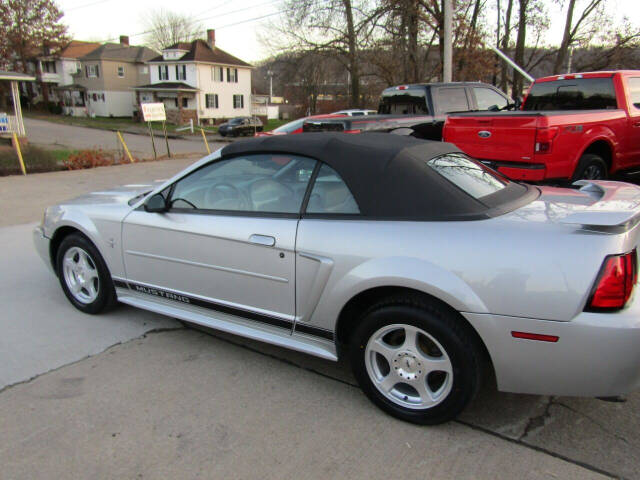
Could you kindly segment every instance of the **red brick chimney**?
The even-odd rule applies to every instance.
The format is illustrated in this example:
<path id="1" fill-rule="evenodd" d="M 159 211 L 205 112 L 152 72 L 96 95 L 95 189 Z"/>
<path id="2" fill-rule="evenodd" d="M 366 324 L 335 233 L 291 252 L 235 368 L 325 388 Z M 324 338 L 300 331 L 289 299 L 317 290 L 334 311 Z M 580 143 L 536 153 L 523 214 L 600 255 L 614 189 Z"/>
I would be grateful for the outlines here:
<path id="1" fill-rule="evenodd" d="M 208 44 L 212 49 L 215 48 L 215 30 L 213 29 L 207 29 L 207 42 Z"/>
<path id="2" fill-rule="evenodd" d="M 129 46 L 129 36 L 123 35 L 121 35 L 120 38 L 120 44 L 124 46 Z"/>

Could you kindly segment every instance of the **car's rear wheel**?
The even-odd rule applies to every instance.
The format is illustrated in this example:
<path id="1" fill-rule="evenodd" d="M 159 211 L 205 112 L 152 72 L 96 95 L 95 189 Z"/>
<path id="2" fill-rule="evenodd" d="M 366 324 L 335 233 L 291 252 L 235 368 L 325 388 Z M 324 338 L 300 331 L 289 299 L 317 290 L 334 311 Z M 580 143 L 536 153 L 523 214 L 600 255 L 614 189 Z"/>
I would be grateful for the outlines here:
<path id="1" fill-rule="evenodd" d="M 406 421 L 419 424 L 436 424 L 448 421 L 458 415 L 473 397 L 480 386 L 482 360 L 480 350 L 473 338 L 455 315 L 436 303 L 422 303 L 408 297 L 389 300 L 378 305 L 367 312 L 354 332 L 350 345 L 351 361 L 355 376 L 366 395 L 378 406 L 389 414 Z"/>
<path id="2" fill-rule="evenodd" d="M 58 248 L 56 259 L 57 270 L 60 283 L 65 294 L 71 303 L 78 309 L 86 313 L 94 314 L 105 310 L 116 304 L 116 296 L 111 276 L 103 259 L 95 246 L 83 235 L 76 233 L 65 237 Z"/>
<path id="3" fill-rule="evenodd" d="M 580 159 L 573 175 L 572 180 L 573 181 L 584 179 L 593 180 L 603 180 L 607 178 L 608 174 L 607 165 L 601 157 L 595 154 L 584 154 Z"/>

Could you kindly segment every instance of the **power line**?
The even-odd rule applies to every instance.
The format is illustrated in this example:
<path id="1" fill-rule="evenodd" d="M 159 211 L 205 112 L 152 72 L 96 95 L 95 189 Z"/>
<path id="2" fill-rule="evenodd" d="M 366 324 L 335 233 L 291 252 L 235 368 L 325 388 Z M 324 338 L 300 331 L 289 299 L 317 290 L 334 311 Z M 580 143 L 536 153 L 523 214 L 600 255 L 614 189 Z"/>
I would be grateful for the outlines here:
<path id="1" fill-rule="evenodd" d="M 218 18 L 260 7 L 261 6 L 265 6 L 276 3 L 282 0 L 273 0 L 261 5 L 256 5 L 220 14 L 213 15 L 195 20 L 202 21 L 214 18 Z M 292 9 L 287 9 L 278 11 L 269 14 L 221 26 L 215 29 L 220 29 L 244 23 L 247 23 L 290 11 Z M 131 38 L 147 34 L 153 32 L 153 29 L 129 35 Z M 118 40 L 118 38 L 111 38 L 104 41 L 106 42 Z M 109 0 L 101 0 L 105 2 Z"/>
<path id="2" fill-rule="evenodd" d="M 84 8 L 100 4 L 105 3 L 112 0 L 100 0 L 90 3 L 80 5 L 63 10 L 64 13 Z"/>

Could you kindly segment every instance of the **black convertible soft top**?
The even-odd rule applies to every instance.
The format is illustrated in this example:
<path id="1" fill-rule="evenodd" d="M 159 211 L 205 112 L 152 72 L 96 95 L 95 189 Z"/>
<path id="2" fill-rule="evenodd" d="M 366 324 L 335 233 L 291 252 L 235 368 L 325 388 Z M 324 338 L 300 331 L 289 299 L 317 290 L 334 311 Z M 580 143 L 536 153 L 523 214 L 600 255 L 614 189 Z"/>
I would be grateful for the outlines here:
<path id="1" fill-rule="evenodd" d="M 496 193 L 477 200 L 428 166 L 426 162 L 435 157 L 452 152 L 462 153 L 457 147 L 448 143 L 422 140 L 411 137 L 384 133 L 351 134 L 322 132 L 262 137 L 232 143 L 222 149 L 222 157 L 229 157 L 252 153 L 284 153 L 300 155 L 316 159 L 329 165 L 341 176 L 353 194 L 363 216 L 371 218 L 417 220 L 467 220 L 485 218 L 517 208 L 531 190 L 527 186 L 512 182 Z"/>

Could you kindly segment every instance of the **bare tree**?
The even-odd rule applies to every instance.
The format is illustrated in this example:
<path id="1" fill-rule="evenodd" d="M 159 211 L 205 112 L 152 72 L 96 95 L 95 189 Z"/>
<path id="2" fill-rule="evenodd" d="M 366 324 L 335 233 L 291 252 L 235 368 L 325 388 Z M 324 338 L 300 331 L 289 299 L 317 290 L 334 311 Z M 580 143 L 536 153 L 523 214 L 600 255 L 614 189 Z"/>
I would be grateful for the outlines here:
<path id="1" fill-rule="evenodd" d="M 287 51 L 308 52 L 331 57 L 341 62 L 350 76 L 350 105 L 357 108 L 362 102 L 360 89 L 361 83 L 360 52 L 368 45 L 372 30 L 372 20 L 377 14 L 378 9 L 370 7 L 374 2 L 367 0 L 285 0 L 284 5 L 286 14 L 281 17 L 280 23 L 271 25 L 271 41 L 263 39 L 275 51 Z M 276 39 L 274 43 L 274 31 Z"/>
<path id="2" fill-rule="evenodd" d="M 152 12 L 142 20 L 148 32 L 145 39 L 145 44 L 151 48 L 160 51 L 176 43 L 183 42 L 190 42 L 204 35 L 204 30 L 201 24 L 193 16 L 161 9 Z"/>
<path id="3" fill-rule="evenodd" d="M 561 73 L 566 60 L 569 48 L 576 43 L 589 43 L 590 39 L 600 30 L 601 26 L 598 13 L 603 13 L 603 7 L 606 0 L 588 0 L 574 23 L 574 11 L 576 6 L 577 0 L 568 0 L 567 12 L 565 22 L 563 38 L 554 63 L 553 70 L 554 74 Z"/>

